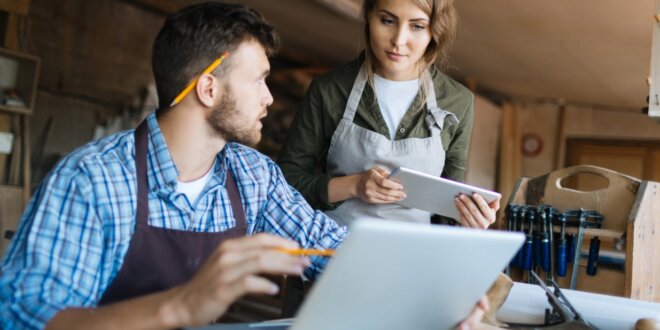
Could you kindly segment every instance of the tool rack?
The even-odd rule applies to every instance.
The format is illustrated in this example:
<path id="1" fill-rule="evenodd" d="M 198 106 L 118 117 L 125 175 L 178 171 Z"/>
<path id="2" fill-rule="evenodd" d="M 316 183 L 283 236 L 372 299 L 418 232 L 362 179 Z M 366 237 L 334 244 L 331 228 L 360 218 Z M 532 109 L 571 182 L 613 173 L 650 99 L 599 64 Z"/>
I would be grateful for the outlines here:
<path id="1" fill-rule="evenodd" d="M 576 290 L 608 294 L 642 300 L 660 302 L 660 183 L 640 180 L 608 169 L 587 165 L 581 165 L 562 169 L 534 178 L 523 177 L 518 179 L 507 204 L 526 205 L 530 206 L 549 205 L 561 212 L 569 210 L 583 209 L 595 211 L 604 217 L 602 228 L 585 228 L 581 251 L 589 251 L 589 239 L 598 236 L 602 242 L 600 247 L 601 253 L 619 255 L 625 259 L 624 270 L 600 267 L 595 276 L 586 276 L 586 260 L 580 257 Z M 585 192 L 563 187 L 560 182 L 565 179 L 583 173 L 587 173 L 608 179 L 608 188 Z M 560 287 L 568 288 L 574 262 L 566 266 L 569 276 L 561 277 L 554 277 Z M 526 274 L 521 269 L 512 269 L 510 275 L 515 281 L 527 281 Z M 554 232 L 559 233 L 561 227 L 555 224 Z M 565 231 L 576 233 L 576 228 L 570 228 Z M 622 249 L 618 251 L 614 246 L 618 243 Z M 621 246 L 622 238 L 625 238 L 625 245 Z M 500 225 L 507 226 L 501 218 Z M 541 277 L 547 274 L 540 272 Z"/>

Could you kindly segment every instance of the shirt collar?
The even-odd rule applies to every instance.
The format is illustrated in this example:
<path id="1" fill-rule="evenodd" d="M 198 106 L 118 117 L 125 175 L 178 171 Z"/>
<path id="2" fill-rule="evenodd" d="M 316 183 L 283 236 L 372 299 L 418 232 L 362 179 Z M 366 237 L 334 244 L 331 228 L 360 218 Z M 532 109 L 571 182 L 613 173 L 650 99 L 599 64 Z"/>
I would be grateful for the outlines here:
<path id="1" fill-rule="evenodd" d="M 172 158 L 154 112 L 146 118 L 149 130 L 149 145 L 147 155 L 149 187 L 151 191 L 156 192 L 170 193 L 176 190 L 179 172 Z M 229 160 L 231 153 L 228 149 L 231 149 L 229 142 L 217 155 L 214 170 L 214 175 L 210 182 L 214 185 L 217 184 L 224 184 L 225 178 L 225 172 L 229 165 Z"/>

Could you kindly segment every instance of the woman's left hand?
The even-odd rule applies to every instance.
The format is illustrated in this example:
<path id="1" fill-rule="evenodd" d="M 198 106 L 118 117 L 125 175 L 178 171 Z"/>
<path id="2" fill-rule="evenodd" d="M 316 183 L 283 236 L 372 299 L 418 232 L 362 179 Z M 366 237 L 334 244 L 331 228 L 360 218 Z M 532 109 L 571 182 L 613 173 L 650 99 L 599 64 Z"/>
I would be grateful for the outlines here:
<path id="1" fill-rule="evenodd" d="M 460 216 L 460 221 L 463 227 L 487 229 L 496 219 L 496 213 L 500 206 L 500 197 L 488 204 L 481 195 L 475 193 L 470 196 L 463 194 L 461 194 L 454 200 Z"/>
<path id="2" fill-rule="evenodd" d="M 469 316 L 457 325 L 456 329 L 461 330 L 473 329 L 478 328 L 480 322 L 484 315 L 490 308 L 489 304 L 488 297 L 484 295 L 480 299 L 477 303 L 473 310 L 471 312 Z"/>

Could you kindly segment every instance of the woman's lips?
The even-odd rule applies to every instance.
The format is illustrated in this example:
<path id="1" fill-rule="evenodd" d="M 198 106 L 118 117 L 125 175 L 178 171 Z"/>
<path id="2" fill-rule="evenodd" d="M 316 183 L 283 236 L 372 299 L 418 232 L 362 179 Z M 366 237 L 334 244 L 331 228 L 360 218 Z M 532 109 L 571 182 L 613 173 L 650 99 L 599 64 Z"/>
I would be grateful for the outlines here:
<path id="1" fill-rule="evenodd" d="M 398 53 L 386 51 L 386 53 L 389 59 L 394 61 L 398 61 L 404 58 L 406 56 Z"/>

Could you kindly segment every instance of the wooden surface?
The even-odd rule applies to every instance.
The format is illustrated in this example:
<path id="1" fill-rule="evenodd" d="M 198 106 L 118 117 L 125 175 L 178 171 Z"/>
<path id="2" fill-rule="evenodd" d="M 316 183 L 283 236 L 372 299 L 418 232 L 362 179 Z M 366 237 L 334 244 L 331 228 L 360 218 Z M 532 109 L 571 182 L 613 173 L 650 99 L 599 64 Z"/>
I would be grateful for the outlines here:
<path id="1" fill-rule="evenodd" d="M 640 188 L 641 192 L 636 200 L 628 222 L 627 241 L 626 249 L 630 254 L 626 261 L 626 280 L 625 294 L 636 299 L 660 302 L 660 183 L 644 181 Z"/>
<path id="2" fill-rule="evenodd" d="M 4 238 L 5 231 L 10 230 L 14 231 L 16 229 L 25 204 L 23 202 L 23 191 L 21 187 L 4 186 L 0 185 L 0 256 L 4 256 L 5 251 L 10 241 Z"/>
<path id="3" fill-rule="evenodd" d="M 498 184 L 497 190 L 504 196 L 510 195 L 518 177 L 521 175 L 521 159 L 520 144 L 521 132 L 518 117 L 520 108 L 508 102 L 503 105 L 502 120 L 502 125 L 500 141 L 499 169 Z M 498 219 L 492 228 L 498 228 L 502 229 L 503 223 L 502 219 L 503 215 L 503 207 L 498 214 Z"/>
<path id="4" fill-rule="evenodd" d="M 530 181 L 526 198 L 528 204 L 548 204 L 559 208 L 562 212 L 571 209 L 583 208 L 589 210 L 595 210 L 604 216 L 603 229 L 613 230 L 622 233 L 626 230 L 628 219 L 640 184 L 640 180 L 606 169 L 593 166 L 579 165 L 555 171 L 543 176 L 535 178 Z M 607 188 L 594 191 L 586 192 L 566 188 L 561 186 L 561 180 L 580 173 L 590 173 L 602 176 L 610 180 Z"/>
<path id="5" fill-rule="evenodd" d="M 626 239 L 625 256 L 625 271 L 599 266 L 596 276 L 586 276 L 586 259 L 581 259 L 577 282 L 578 290 L 628 297 L 635 299 L 660 302 L 660 236 L 660 183 L 639 180 L 610 170 L 589 166 L 574 166 L 534 178 L 520 178 L 510 196 L 509 203 L 528 205 L 549 204 L 563 211 L 580 208 L 597 211 L 605 217 L 602 230 L 587 229 L 581 251 L 588 251 L 590 237 L 597 236 L 601 237 L 601 253 L 615 252 L 613 247 L 614 239 L 623 235 Z M 604 176 L 610 184 L 607 188 L 588 192 L 579 191 L 562 187 L 560 182 L 569 176 L 584 172 Z M 567 287 L 572 269 L 569 264 L 566 278 L 555 278 L 561 287 Z M 526 280 L 522 272 L 515 269 L 510 276 L 515 280 Z"/>
<path id="6" fill-rule="evenodd" d="M 7 154 L 0 154 L 0 184 L 6 183 L 7 165 Z M 8 114 L 0 112 L 0 132 L 11 132 L 10 128 L 11 116 Z"/>
<path id="7" fill-rule="evenodd" d="M 0 3 L 0 10 L 7 11 L 11 13 L 14 13 L 22 15 L 27 15 L 29 10 L 30 0 L 2 0 Z"/>

